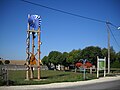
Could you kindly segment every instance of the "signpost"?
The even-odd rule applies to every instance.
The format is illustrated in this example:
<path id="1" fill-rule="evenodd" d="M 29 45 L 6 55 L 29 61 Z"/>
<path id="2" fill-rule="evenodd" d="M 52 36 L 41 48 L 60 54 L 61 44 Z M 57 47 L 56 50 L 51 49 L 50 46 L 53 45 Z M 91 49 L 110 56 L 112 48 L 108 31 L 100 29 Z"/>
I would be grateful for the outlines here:
<path id="1" fill-rule="evenodd" d="M 99 72 L 100 70 L 104 70 L 104 78 L 106 74 L 106 57 L 103 59 L 102 59 L 97 56 L 97 78 L 99 78 Z"/>
<path id="2" fill-rule="evenodd" d="M 80 67 L 80 71 L 83 71 L 83 78 L 85 81 L 86 76 L 85 75 L 86 69 L 85 64 L 87 60 L 85 59 L 84 61 L 82 58 L 83 64 L 83 65 L 84 66 Z"/>

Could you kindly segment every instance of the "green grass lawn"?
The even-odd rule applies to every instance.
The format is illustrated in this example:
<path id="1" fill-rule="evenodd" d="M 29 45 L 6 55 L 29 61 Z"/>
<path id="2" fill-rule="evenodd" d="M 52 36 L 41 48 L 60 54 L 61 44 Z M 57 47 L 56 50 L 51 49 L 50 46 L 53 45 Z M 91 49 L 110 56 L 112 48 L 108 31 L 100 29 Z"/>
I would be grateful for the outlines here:
<path id="1" fill-rule="evenodd" d="M 17 71 L 12 70 L 8 72 L 8 76 L 9 76 L 8 78 L 10 82 L 10 85 L 24 85 L 43 84 L 55 83 L 60 82 L 70 82 L 79 81 L 83 80 L 83 74 L 81 73 L 69 72 L 59 71 L 45 70 L 41 71 L 41 79 L 40 81 L 30 80 L 29 81 L 25 80 L 26 72 L 26 71 L 19 70 Z M 94 79 L 96 78 L 96 74 L 92 74 L 86 73 L 86 80 Z M 34 78 L 37 79 L 37 71 L 34 71 Z"/>

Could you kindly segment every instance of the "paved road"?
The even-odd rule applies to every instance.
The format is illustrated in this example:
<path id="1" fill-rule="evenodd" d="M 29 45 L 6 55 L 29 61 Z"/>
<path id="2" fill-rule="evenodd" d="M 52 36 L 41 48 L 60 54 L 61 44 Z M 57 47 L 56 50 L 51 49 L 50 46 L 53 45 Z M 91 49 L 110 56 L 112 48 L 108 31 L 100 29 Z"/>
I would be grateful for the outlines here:
<path id="1" fill-rule="evenodd" d="M 37 90 L 120 90 L 120 80 L 118 80 L 114 81 L 106 82 L 102 83 L 98 83 L 86 85 L 82 85 L 70 87 L 58 88 L 53 88 L 49 89 L 51 88 L 45 89 L 34 89 Z"/>

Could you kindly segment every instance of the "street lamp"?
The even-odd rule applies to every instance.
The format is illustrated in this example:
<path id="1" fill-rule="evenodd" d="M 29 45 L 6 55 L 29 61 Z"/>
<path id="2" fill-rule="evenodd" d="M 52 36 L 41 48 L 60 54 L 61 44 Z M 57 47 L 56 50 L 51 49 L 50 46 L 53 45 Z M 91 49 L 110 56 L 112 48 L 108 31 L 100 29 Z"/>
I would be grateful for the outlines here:
<path id="1" fill-rule="evenodd" d="M 120 27 L 116 28 L 119 30 L 120 30 Z"/>

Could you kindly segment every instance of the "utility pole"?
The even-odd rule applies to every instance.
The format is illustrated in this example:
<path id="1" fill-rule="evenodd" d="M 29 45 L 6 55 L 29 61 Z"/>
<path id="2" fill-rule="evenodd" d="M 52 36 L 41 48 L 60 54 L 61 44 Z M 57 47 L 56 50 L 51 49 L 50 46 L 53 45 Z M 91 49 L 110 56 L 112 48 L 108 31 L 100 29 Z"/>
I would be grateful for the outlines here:
<path id="1" fill-rule="evenodd" d="M 109 75 L 110 71 L 110 36 L 109 25 L 108 26 L 109 22 L 107 21 L 106 23 L 107 27 L 108 39 L 108 72 L 107 72 Z"/>

